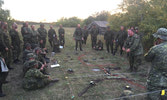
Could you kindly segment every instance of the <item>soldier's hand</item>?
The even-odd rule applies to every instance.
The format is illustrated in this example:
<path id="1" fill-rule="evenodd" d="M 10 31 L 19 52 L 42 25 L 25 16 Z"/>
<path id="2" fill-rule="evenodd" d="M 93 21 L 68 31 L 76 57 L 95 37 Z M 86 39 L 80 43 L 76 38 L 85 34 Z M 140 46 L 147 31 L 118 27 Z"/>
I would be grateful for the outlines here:
<path id="1" fill-rule="evenodd" d="M 6 46 L 5 50 L 8 51 L 9 50 Z"/>
<path id="2" fill-rule="evenodd" d="M 125 48 L 123 46 L 122 50 L 125 51 Z"/>
<path id="3" fill-rule="evenodd" d="M 82 39 L 83 40 L 84 40 L 83 36 Z"/>
<path id="4" fill-rule="evenodd" d="M 40 40 L 40 43 L 43 44 L 43 40 Z"/>
<path id="5" fill-rule="evenodd" d="M 130 52 L 130 49 L 127 49 L 126 51 L 127 53 Z"/>

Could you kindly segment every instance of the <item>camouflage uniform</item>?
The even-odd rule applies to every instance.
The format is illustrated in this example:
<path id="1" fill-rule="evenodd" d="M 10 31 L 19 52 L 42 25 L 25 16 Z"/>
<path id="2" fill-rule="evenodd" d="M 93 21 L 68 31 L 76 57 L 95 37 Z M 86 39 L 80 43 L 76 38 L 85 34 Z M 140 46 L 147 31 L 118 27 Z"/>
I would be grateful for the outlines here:
<path id="1" fill-rule="evenodd" d="M 93 49 L 96 45 L 97 39 L 97 36 L 99 32 L 97 28 L 92 28 L 91 33 L 90 31 L 91 35 L 92 47 Z"/>
<path id="2" fill-rule="evenodd" d="M 4 38 L 2 29 L 0 29 L 0 53 L 1 53 L 5 50 L 6 46 L 4 42 Z"/>
<path id="3" fill-rule="evenodd" d="M 23 63 L 28 60 L 27 56 L 29 53 L 33 53 L 34 52 L 30 49 L 31 50 L 25 49 L 23 52 L 23 57 L 22 57 L 23 59 Z"/>
<path id="4" fill-rule="evenodd" d="M 31 43 L 32 32 L 30 28 L 28 27 L 22 27 L 22 33 L 24 44 L 24 48 L 27 43 Z"/>
<path id="5" fill-rule="evenodd" d="M 152 64 L 151 70 L 150 70 L 147 82 L 147 88 L 148 92 L 160 90 L 165 89 L 167 89 L 167 29 L 163 28 L 161 28 L 157 31 L 158 32 L 154 34 L 154 37 L 159 38 L 163 40 L 164 40 L 164 42 L 151 48 L 147 54 L 145 56 L 146 61 L 151 62 Z M 166 92 L 164 96 L 161 96 L 160 92 L 155 92 L 157 93 L 153 93 L 148 95 L 148 99 L 146 100 L 167 100 L 167 96 Z"/>
<path id="6" fill-rule="evenodd" d="M 85 45 L 87 40 L 88 34 L 88 30 L 87 29 L 83 29 L 84 38 L 83 36 L 84 39 L 83 42 Z"/>
<path id="7" fill-rule="evenodd" d="M 109 50 L 111 47 L 111 52 L 113 55 L 113 46 L 114 36 L 114 32 L 110 31 L 112 30 L 107 30 L 109 31 L 106 31 L 104 35 L 104 39 L 106 42 L 107 51 L 109 54 L 110 50 Z"/>
<path id="8" fill-rule="evenodd" d="M 26 73 L 23 80 L 23 88 L 27 90 L 33 90 L 37 89 L 42 88 L 49 84 L 51 81 L 48 77 L 49 76 L 47 76 L 40 72 L 40 70 L 35 68 L 31 68 L 33 69 L 29 69 Z"/>
<path id="9" fill-rule="evenodd" d="M 139 65 L 141 65 L 141 57 L 143 53 L 143 47 L 141 43 L 140 38 L 137 34 L 132 35 L 134 36 L 129 36 L 126 41 L 124 45 L 125 50 L 126 49 L 130 49 L 129 55 L 129 59 L 130 69 L 132 72 L 133 70 L 137 71 Z"/>
<path id="10" fill-rule="evenodd" d="M 33 49 L 38 46 L 39 42 L 39 33 L 35 30 L 31 30 L 32 32 L 31 41 L 30 45 L 31 43 L 32 49 Z"/>
<path id="11" fill-rule="evenodd" d="M 48 34 L 49 42 L 51 46 L 52 48 L 53 46 L 53 38 L 57 37 L 56 32 L 54 29 L 49 29 Z"/>
<path id="12" fill-rule="evenodd" d="M 5 45 L 8 49 L 8 51 L 4 50 L 2 53 L 3 58 L 4 58 L 6 63 L 9 68 L 10 68 L 10 66 L 12 59 L 12 54 L 10 53 L 12 53 L 10 40 L 9 39 L 9 35 L 7 31 L 3 31 L 3 36 Z"/>
<path id="13" fill-rule="evenodd" d="M 63 46 L 64 46 L 65 42 L 65 30 L 63 28 L 59 28 L 58 33 L 59 33 L 59 37 L 60 45 Z"/>
<path id="14" fill-rule="evenodd" d="M 59 49 L 60 44 L 59 40 L 56 38 L 54 38 L 53 41 L 53 52 L 57 53 L 60 52 L 60 47 Z"/>
<path id="15" fill-rule="evenodd" d="M 44 28 L 38 28 L 38 31 L 40 35 L 39 37 L 39 41 L 43 40 L 43 41 L 42 45 L 40 42 L 40 47 L 43 48 L 45 48 L 46 44 L 47 32 L 48 31 Z"/>
<path id="16" fill-rule="evenodd" d="M 116 53 L 119 46 L 120 46 L 120 54 L 121 56 L 123 52 L 122 48 L 124 44 L 125 40 L 126 42 L 127 36 L 128 36 L 126 31 L 124 30 L 122 31 L 121 29 L 117 34 L 115 39 L 116 43 L 115 47 L 114 54 Z"/>
<path id="17" fill-rule="evenodd" d="M 102 41 L 98 41 L 97 46 L 96 44 L 95 50 L 99 50 L 99 51 L 103 50 L 103 42 Z"/>
<path id="18" fill-rule="evenodd" d="M 81 28 L 76 28 L 75 33 L 74 31 L 73 37 L 75 38 L 76 44 L 76 50 L 77 52 L 78 44 L 79 42 L 80 49 L 82 52 L 82 40 L 83 36 L 84 36 Z"/>
<path id="19" fill-rule="evenodd" d="M 9 32 L 11 39 L 11 43 L 13 47 L 12 51 L 13 53 L 13 59 L 14 61 L 19 59 L 20 54 L 21 50 L 21 49 L 20 45 L 21 47 L 21 42 L 18 31 L 17 31 L 13 29 L 12 28 Z"/>

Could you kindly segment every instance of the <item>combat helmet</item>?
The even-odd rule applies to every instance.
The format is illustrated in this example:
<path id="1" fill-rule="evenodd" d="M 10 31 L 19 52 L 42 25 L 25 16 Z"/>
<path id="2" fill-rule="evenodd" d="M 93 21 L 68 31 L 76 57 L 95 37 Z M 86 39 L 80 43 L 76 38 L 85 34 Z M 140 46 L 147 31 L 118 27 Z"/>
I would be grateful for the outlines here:
<path id="1" fill-rule="evenodd" d="M 159 28 L 156 33 L 153 34 L 153 35 L 155 38 L 159 38 L 163 40 L 167 40 L 167 29 L 165 28 Z"/>

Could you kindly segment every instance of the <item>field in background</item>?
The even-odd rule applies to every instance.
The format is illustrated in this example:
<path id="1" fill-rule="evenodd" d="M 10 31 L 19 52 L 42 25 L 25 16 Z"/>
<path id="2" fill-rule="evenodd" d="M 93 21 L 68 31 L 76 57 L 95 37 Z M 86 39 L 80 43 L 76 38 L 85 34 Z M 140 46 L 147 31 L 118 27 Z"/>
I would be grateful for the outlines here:
<path id="1" fill-rule="evenodd" d="M 55 56 L 50 59 L 54 59 L 58 60 L 58 61 L 61 66 L 60 68 L 48 68 L 51 78 L 59 78 L 60 80 L 58 83 L 52 84 L 48 86 L 43 89 L 32 91 L 24 91 L 21 86 L 22 79 L 21 75 L 22 71 L 22 65 L 12 65 L 15 69 L 11 71 L 10 71 L 8 79 L 11 83 L 4 85 L 4 92 L 8 95 L 2 100 L 68 100 L 72 99 L 77 100 L 108 100 L 119 97 L 122 93 L 124 89 L 125 86 L 128 85 L 131 87 L 134 94 L 142 93 L 146 91 L 146 90 L 139 87 L 131 84 L 126 81 L 118 79 L 113 79 L 100 81 L 97 85 L 89 89 L 83 96 L 79 97 L 78 98 L 78 93 L 80 93 L 84 88 L 88 86 L 90 81 L 93 80 L 101 79 L 105 78 L 104 74 L 105 74 L 103 70 L 96 72 L 91 69 L 98 69 L 107 67 L 116 68 L 114 67 L 119 67 L 120 69 L 111 71 L 112 74 L 116 73 L 120 75 L 121 76 L 125 77 L 131 81 L 142 85 L 145 86 L 146 80 L 146 75 L 148 67 L 145 63 L 144 65 L 140 67 L 139 73 L 133 73 L 133 74 L 128 71 L 127 72 L 128 66 L 128 62 L 126 58 L 126 53 L 123 58 L 118 55 L 114 56 L 110 54 L 106 53 L 106 50 L 102 51 L 95 51 L 91 49 L 90 36 L 89 37 L 87 42 L 88 44 L 87 45 L 83 45 L 83 52 L 78 51 L 78 52 L 74 51 L 75 41 L 74 41 L 72 36 L 74 31 L 74 28 L 65 28 L 66 33 L 65 38 L 66 36 L 66 41 L 65 48 L 60 51 L 62 52 L 55 55 Z M 73 69 L 74 73 L 72 74 L 66 73 L 69 68 Z M 143 100 L 145 96 L 138 96 L 140 97 L 135 97 L 136 100 Z M 51 50 L 48 42 L 47 44 L 47 48 L 48 46 L 50 52 L 48 55 L 50 58 L 51 54 Z M 98 38 L 103 40 L 103 36 L 99 36 Z M 81 61 L 85 61 L 84 64 L 79 61 L 81 58 Z M 107 66 L 102 66 L 106 64 L 112 64 Z M 55 28 L 57 33 L 59 28 Z M 47 30 L 50 26 L 46 26 Z M 37 29 L 40 26 L 36 26 Z M 98 65 L 102 65 L 101 67 Z M 17 30 L 20 30 L 20 26 L 19 29 Z"/>

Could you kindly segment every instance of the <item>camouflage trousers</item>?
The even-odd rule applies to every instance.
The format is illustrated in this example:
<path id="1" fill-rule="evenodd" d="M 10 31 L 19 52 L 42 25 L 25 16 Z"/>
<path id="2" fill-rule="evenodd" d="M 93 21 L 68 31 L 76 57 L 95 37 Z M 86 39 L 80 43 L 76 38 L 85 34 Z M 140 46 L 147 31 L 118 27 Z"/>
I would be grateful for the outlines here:
<path id="1" fill-rule="evenodd" d="M 97 38 L 98 37 L 91 37 L 92 44 L 92 48 L 94 48 L 96 46 Z"/>
<path id="2" fill-rule="evenodd" d="M 161 92 L 154 92 L 156 93 L 151 93 L 147 95 L 147 100 L 167 100 L 167 94 L 166 94 L 163 96 L 161 96 Z M 167 89 L 167 88 L 165 88 L 153 86 L 151 84 L 147 83 L 147 91 L 150 92 L 156 91 L 164 89 Z M 167 92 L 166 90 L 165 92 Z"/>
<path id="3" fill-rule="evenodd" d="M 20 55 L 21 50 L 20 45 L 13 45 L 13 49 L 12 52 L 13 56 L 12 54 L 13 60 L 14 60 L 18 59 Z"/>
<path id="4" fill-rule="evenodd" d="M 46 86 L 50 83 L 50 80 L 47 78 L 43 78 L 45 79 L 35 79 L 37 80 L 31 79 L 24 79 L 23 82 L 23 88 L 27 90 L 34 90 L 42 88 Z"/>
<path id="5" fill-rule="evenodd" d="M 46 39 L 42 39 L 43 41 L 43 43 L 40 43 L 40 48 L 45 48 L 46 44 Z"/>
<path id="6" fill-rule="evenodd" d="M 130 70 L 133 71 L 137 71 L 139 66 L 141 65 L 142 60 L 141 59 L 142 55 L 134 56 L 133 54 L 129 53 L 129 58 Z"/>
<path id="7" fill-rule="evenodd" d="M 9 47 L 8 51 L 3 51 L 2 53 L 2 57 L 3 57 L 5 61 L 7 66 L 10 67 L 10 65 L 12 61 L 12 51 Z"/>

